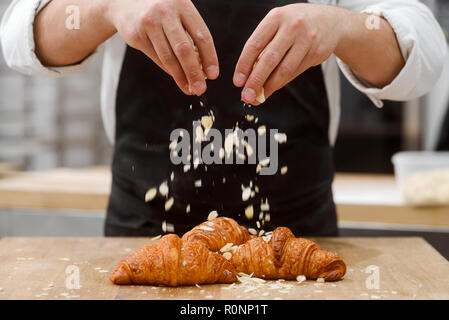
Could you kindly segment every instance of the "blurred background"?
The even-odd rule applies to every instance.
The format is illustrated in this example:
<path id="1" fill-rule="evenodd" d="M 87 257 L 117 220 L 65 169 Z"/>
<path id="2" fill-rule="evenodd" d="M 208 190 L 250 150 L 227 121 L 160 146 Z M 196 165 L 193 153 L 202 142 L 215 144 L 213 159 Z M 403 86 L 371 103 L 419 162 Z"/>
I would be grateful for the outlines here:
<path id="1" fill-rule="evenodd" d="M 100 111 L 100 82 L 102 55 L 101 48 L 99 52 L 84 70 L 68 78 L 58 79 L 35 78 L 24 76 L 7 68 L 2 57 L 0 61 L 0 236 L 102 236 L 102 225 L 110 178 L 107 169 L 110 163 L 112 150 L 104 132 Z M 378 109 L 363 95 L 357 91 L 342 77 L 342 114 L 339 135 L 335 149 L 335 164 L 338 173 L 335 189 L 342 235 L 415 235 L 424 236 L 447 257 L 449 253 L 447 246 L 449 230 L 449 208 L 427 209 L 417 209 L 404 204 L 394 180 L 391 158 L 396 152 L 410 150 L 449 150 L 449 120 L 448 111 L 449 99 L 449 60 L 440 81 L 429 95 L 406 103 L 386 102 L 384 109 Z M 430 6 L 445 30 L 449 30 L 449 1 L 443 0 L 422 1 Z M 11 0 L 0 0 L 0 17 L 9 4 Z M 373 213 L 368 217 L 363 215 L 371 209 Z"/>

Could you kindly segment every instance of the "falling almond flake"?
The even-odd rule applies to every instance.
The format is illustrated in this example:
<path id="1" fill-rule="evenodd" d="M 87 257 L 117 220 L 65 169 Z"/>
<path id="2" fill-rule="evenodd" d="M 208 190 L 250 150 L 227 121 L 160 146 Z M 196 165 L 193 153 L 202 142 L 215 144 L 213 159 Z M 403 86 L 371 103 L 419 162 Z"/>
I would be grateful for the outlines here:
<path id="1" fill-rule="evenodd" d="M 267 198 L 265 202 L 261 202 L 260 209 L 263 211 L 269 211 L 270 209 L 269 202 L 268 204 L 268 200 Z"/>
<path id="2" fill-rule="evenodd" d="M 214 211 L 211 211 L 208 216 L 208 220 L 212 220 L 218 217 L 218 213 L 215 209 Z"/>
<path id="3" fill-rule="evenodd" d="M 198 181 L 197 179 L 194 183 L 194 186 L 198 188 L 202 186 L 202 181 L 200 178 Z"/>
<path id="4" fill-rule="evenodd" d="M 172 172 L 170 176 L 170 180 L 173 181 L 174 179 L 174 172 Z"/>
<path id="5" fill-rule="evenodd" d="M 163 221 L 162 224 L 162 230 L 165 234 L 167 231 L 167 226 L 166 221 Z"/>
<path id="6" fill-rule="evenodd" d="M 260 173 L 261 169 L 261 167 L 260 163 L 258 164 L 257 164 L 256 168 L 256 172 L 257 174 Z"/>
<path id="7" fill-rule="evenodd" d="M 261 226 L 261 225 L 259 221 L 256 221 L 256 225 L 259 230 Z"/>
<path id="8" fill-rule="evenodd" d="M 184 169 L 183 167 L 184 173 L 190 170 L 191 166 L 190 164 L 188 164 L 184 165 Z"/>
<path id="9" fill-rule="evenodd" d="M 265 134 L 266 132 L 266 126 L 264 125 L 260 125 L 262 126 L 259 126 L 257 130 L 259 135 L 260 135 L 260 136 Z"/>
<path id="10" fill-rule="evenodd" d="M 186 209 L 186 213 L 190 213 L 191 208 L 190 204 L 187 204 Z"/>
<path id="11" fill-rule="evenodd" d="M 174 226 L 173 224 L 167 223 L 166 226 L 167 232 L 171 232 L 173 233 L 175 231 Z"/>
<path id="12" fill-rule="evenodd" d="M 200 101 L 200 106 L 203 107 L 204 105 L 202 101 Z"/>
<path id="13" fill-rule="evenodd" d="M 221 147 L 219 151 L 219 155 L 220 159 L 223 159 L 225 154 L 225 150 Z"/>
<path id="14" fill-rule="evenodd" d="M 263 167 L 264 167 L 268 166 L 270 162 L 270 158 L 266 158 L 262 160 L 258 163 L 262 166 Z"/>
<path id="15" fill-rule="evenodd" d="M 283 166 L 282 168 L 281 166 L 281 174 L 284 175 L 288 172 L 288 167 L 287 166 Z"/>
<path id="16" fill-rule="evenodd" d="M 265 231 L 264 230 L 260 230 L 258 235 L 259 237 L 263 236 L 263 235 Z"/>
<path id="17" fill-rule="evenodd" d="M 280 144 L 286 143 L 287 141 L 287 135 L 284 133 L 277 133 L 274 135 L 274 139 Z"/>
<path id="18" fill-rule="evenodd" d="M 266 213 L 265 216 L 264 221 L 266 222 L 270 222 L 270 213 Z"/>
<path id="19" fill-rule="evenodd" d="M 163 196 L 167 196 L 169 191 L 168 184 L 167 186 L 167 181 L 164 181 L 159 187 L 159 193 Z"/>
<path id="20" fill-rule="evenodd" d="M 254 214 L 254 210 L 252 205 L 251 205 L 247 207 L 246 207 L 245 211 L 245 215 L 248 220 L 254 219 L 253 218 Z"/>
<path id="21" fill-rule="evenodd" d="M 247 114 L 246 116 L 246 120 L 249 122 L 252 122 L 254 120 L 254 116 L 252 115 Z"/>
<path id="22" fill-rule="evenodd" d="M 249 187 L 247 187 L 243 189 L 242 194 L 242 199 L 243 201 L 247 201 L 250 198 L 251 194 L 251 188 Z"/>
<path id="23" fill-rule="evenodd" d="M 264 103 L 266 101 L 265 96 L 264 88 L 262 86 L 262 88 L 259 94 L 256 99 L 259 103 Z"/>
<path id="24" fill-rule="evenodd" d="M 192 110 L 192 104 L 190 104 L 189 109 Z"/>
<path id="25" fill-rule="evenodd" d="M 202 125 L 206 130 L 211 128 L 213 124 L 213 120 L 212 116 L 202 116 L 201 119 L 201 123 Z"/>
<path id="26" fill-rule="evenodd" d="M 168 199 L 165 203 L 165 210 L 166 212 L 170 210 L 172 207 L 174 203 L 174 198 L 172 197 Z"/>
<path id="27" fill-rule="evenodd" d="M 226 183 L 226 179 L 227 178 L 223 177 L 222 182 L 224 185 Z"/>
<path id="28" fill-rule="evenodd" d="M 157 194 L 157 189 L 154 187 L 150 189 L 146 192 L 145 197 L 145 202 L 149 202 L 153 200 L 156 196 Z"/>
<path id="29" fill-rule="evenodd" d="M 195 130 L 196 130 L 195 133 L 195 142 L 200 143 L 203 141 L 204 141 L 204 135 L 203 130 L 201 126 L 197 126 Z"/>
<path id="30" fill-rule="evenodd" d="M 225 139 L 225 144 L 224 144 L 226 155 L 229 158 L 232 153 L 234 144 L 234 135 L 232 134 L 228 134 Z"/>

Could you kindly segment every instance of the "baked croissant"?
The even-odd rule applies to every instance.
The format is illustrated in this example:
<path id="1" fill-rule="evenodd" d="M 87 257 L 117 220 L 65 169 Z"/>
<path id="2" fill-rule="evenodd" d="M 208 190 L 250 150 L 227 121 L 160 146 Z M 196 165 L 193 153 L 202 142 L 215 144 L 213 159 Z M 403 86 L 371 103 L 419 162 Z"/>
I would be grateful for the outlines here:
<path id="1" fill-rule="evenodd" d="M 327 281 L 333 281 L 341 279 L 346 274 L 346 265 L 340 257 L 333 253 L 321 249 L 318 245 L 311 241 L 303 238 L 296 238 L 288 228 L 282 227 L 278 227 L 273 233 L 270 240 L 268 237 L 255 237 L 248 241 L 242 246 L 235 250 L 230 260 L 238 272 L 251 273 L 256 277 L 267 279 L 295 279 L 298 275 L 303 275 L 308 279 L 312 279 L 323 278 Z"/>
<path id="2" fill-rule="evenodd" d="M 235 245 L 239 245 L 244 243 L 251 238 L 246 227 L 241 226 L 233 219 L 225 217 L 219 217 L 203 223 L 195 227 L 190 231 L 183 235 L 182 240 L 188 242 L 198 242 L 203 244 L 212 251 L 217 252 L 228 243 L 231 243 Z"/>
<path id="3" fill-rule="evenodd" d="M 230 262 L 218 254 L 211 251 L 200 242 L 189 242 L 183 241 L 175 234 L 164 235 L 156 244 L 147 245 L 132 253 L 122 260 L 112 274 L 110 279 L 113 283 L 122 285 L 133 284 L 174 286 L 213 283 L 231 283 L 237 280 L 235 269 Z"/>

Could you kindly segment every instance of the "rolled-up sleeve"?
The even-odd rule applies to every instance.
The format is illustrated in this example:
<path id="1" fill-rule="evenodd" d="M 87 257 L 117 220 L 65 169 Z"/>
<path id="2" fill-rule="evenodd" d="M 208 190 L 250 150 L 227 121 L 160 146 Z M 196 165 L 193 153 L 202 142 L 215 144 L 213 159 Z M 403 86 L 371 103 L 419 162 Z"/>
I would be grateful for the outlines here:
<path id="1" fill-rule="evenodd" d="M 447 52 L 447 44 L 443 31 L 430 10 L 423 4 L 416 0 L 389 0 L 377 1 L 371 0 L 359 1 L 348 0 L 340 2 L 342 6 L 349 9 L 382 17 L 388 21 L 395 33 L 403 56 L 406 62 L 402 70 L 390 84 L 381 89 L 372 87 L 355 74 L 342 60 L 336 59 L 342 72 L 351 83 L 360 91 L 364 93 L 379 107 L 383 105 L 382 100 L 406 101 L 423 95 L 430 91 L 440 76 Z"/>
<path id="2" fill-rule="evenodd" d="M 3 15 L 0 27 L 0 41 L 4 57 L 7 65 L 11 68 L 25 74 L 31 75 L 51 77 L 59 77 L 71 74 L 82 68 L 90 59 L 91 55 L 78 64 L 61 67 L 52 67 L 44 66 L 40 61 L 35 52 L 34 31 L 33 32 L 34 20 L 38 12 L 48 4 L 52 0 L 13 0 Z"/>

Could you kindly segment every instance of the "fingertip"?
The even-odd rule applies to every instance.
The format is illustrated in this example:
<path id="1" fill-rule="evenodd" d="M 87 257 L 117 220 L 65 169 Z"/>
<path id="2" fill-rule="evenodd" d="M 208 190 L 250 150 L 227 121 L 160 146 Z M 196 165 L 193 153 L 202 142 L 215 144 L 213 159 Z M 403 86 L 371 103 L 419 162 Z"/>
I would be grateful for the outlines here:
<path id="1" fill-rule="evenodd" d="M 210 65 L 206 70 L 206 74 L 208 79 L 213 80 L 217 78 L 218 78 L 219 74 L 219 67 L 215 65 Z"/>
<path id="2" fill-rule="evenodd" d="M 238 87 L 243 87 L 245 85 L 247 78 L 245 74 L 241 72 L 236 72 L 233 79 L 234 84 Z"/>
<path id="3" fill-rule="evenodd" d="M 242 100 L 247 103 L 252 104 L 255 102 L 256 96 L 255 90 L 251 88 L 245 88 L 242 92 Z"/>

